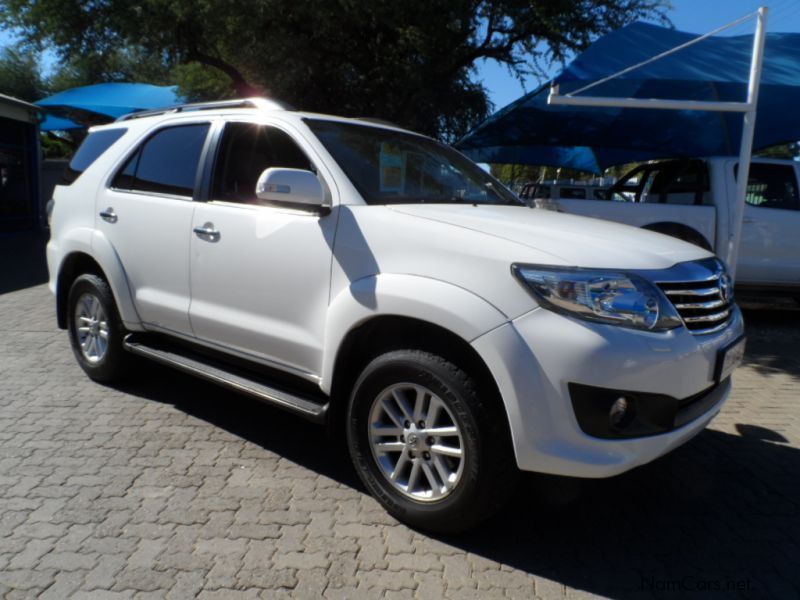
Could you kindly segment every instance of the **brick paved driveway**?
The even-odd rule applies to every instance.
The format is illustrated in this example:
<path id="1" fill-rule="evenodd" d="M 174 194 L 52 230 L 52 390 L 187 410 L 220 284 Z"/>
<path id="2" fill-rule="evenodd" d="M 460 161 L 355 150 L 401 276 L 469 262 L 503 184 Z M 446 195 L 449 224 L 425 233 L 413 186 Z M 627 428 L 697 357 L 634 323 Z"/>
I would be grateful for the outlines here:
<path id="1" fill-rule="evenodd" d="M 74 363 L 65 334 L 56 329 L 49 294 L 43 284 L 39 245 L 20 252 L 18 242 L 0 249 L 0 597 L 205 598 L 272 597 L 572 597 L 592 593 L 612 597 L 669 597 L 677 590 L 703 591 L 738 586 L 743 596 L 791 598 L 800 594 L 800 311 L 748 313 L 750 342 L 746 363 L 737 373 L 735 395 L 710 429 L 673 454 L 614 480 L 592 481 L 526 476 L 510 507 L 474 532 L 455 538 L 436 538 L 413 531 L 389 518 L 363 490 L 340 449 L 330 446 L 320 428 L 175 372 L 149 365 L 126 387 L 108 388 L 91 383 Z"/>

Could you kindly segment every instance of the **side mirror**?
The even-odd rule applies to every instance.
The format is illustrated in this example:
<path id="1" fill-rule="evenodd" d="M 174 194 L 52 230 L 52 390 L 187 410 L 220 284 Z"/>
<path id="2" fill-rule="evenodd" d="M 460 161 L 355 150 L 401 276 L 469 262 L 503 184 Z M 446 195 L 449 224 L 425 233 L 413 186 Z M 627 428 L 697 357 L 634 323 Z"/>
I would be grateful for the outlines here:
<path id="1" fill-rule="evenodd" d="M 256 184 L 256 196 L 261 200 L 284 204 L 290 204 L 307 207 L 326 208 L 325 195 L 321 182 L 315 174 L 308 170 L 284 168 L 267 168 L 260 176 Z"/>

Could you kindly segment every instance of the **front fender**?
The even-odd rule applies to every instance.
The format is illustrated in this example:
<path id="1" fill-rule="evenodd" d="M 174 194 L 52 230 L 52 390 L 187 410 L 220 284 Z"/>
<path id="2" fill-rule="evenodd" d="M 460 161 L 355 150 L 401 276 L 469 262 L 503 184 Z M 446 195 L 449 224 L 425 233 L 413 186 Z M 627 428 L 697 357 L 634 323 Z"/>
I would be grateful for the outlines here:
<path id="1" fill-rule="evenodd" d="M 435 279 L 405 274 L 379 274 L 357 280 L 333 298 L 329 306 L 326 322 L 324 347 L 320 386 L 326 393 L 330 393 L 337 356 L 343 342 L 349 332 L 373 318 L 380 316 L 399 316 L 430 322 L 446 329 L 468 342 L 508 321 L 508 317 L 486 300 L 463 288 Z"/>

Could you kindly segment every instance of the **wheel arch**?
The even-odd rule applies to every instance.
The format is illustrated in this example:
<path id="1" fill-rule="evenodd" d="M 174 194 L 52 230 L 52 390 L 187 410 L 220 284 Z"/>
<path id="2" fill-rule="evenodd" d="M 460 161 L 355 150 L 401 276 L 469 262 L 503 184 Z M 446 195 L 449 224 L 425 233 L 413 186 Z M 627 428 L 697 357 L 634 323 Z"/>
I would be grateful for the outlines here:
<path id="1" fill-rule="evenodd" d="M 498 385 L 488 366 L 470 342 L 486 332 L 507 322 L 508 317 L 482 298 L 463 288 L 438 280 L 410 275 L 381 274 L 357 281 L 333 299 L 328 311 L 320 386 L 332 398 L 330 424 L 337 423 L 349 396 L 349 392 L 357 376 L 370 359 L 384 352 L 399 349 L 418 349 L 437 354 L 455 363 L 474 375 L 482 391 L 493 395 L 502 403 Z M 503 406 L 503 414 L 507 423 L 507 412 Z"/>
<path id="2" fill-rule="evenodd" d="M 56 313 L 58 326 L 62 329 L 67 328 L 67 300 L 70 287 L 76 278 L 85 273 L 92 273 L 104 279 L 110 286 L 122 322 L 127 329 L 136 330 L 141 329 L 140 320 L 134 304 L 124 269 L 118 256 L 106 237 L 95 233 L 92 238 L 91 251 L 85 248 L 74 248 L 64 257 L 59 266 L 55 292 L 56 298 Z"/>
<path id="3" fill-rule="evenodd" d="M 379 355 L 393 350 L 408 349 L 422 350 L 442 357 L 452 362 L 464 370 L 474 378 L 481 394 L 496 400 L 495 408 L 501 411 L 508 427 L 507 411 L 504 406 L 498 385 L 487 364 L 467 340 L 453 332 L 435 323 L 413 317 L 397 315 L 378 315 L 363 322 L 348 331 L 338 350 L 331 383 L 331 411 L 329 415 L 332 425 L 339 422 L 346 409 L 346 404 L 353 384 L 369 361 Z"/>
<path id="4" fill-rule="evenodd" d="M 67 307 L 69 291 L 74 281 L 82 274 L 94 274 L 106 280 L 108 280 L 100 265 L 86 252 L 75 251 L 66 256 L 62 261 L 57 278 L 56 291 L 56 308 L 57 324 L 60 329 L 67 329 Z"/>

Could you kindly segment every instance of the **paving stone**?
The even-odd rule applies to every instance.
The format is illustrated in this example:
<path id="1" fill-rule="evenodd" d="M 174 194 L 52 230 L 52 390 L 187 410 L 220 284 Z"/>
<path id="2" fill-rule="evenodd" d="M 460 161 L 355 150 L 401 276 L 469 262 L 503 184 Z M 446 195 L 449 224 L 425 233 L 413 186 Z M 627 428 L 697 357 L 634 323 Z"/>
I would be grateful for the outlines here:
<path id="1" fill-rule="evenodd" d="M 11 569 L 33 569 L 38 563 L 42 556 L 49 552 L 53 549 L 53 540 L 44 540 L 31 538 L 23 551 L 15 555 L 9 562 L 7 567 Z"/>
<path id="2" fill-rule="evenodd" d="M 117 575 L 127 563 L 127 558 L 122 555 L 107 554 L 100 557 L 95 568 L 86 573 L 83 588 L 90 591 L 97 590 L 102 590 L 109 591 L 114 585 Z"/>
<path id="3" fill-rule="evenodd" d="M 298 419 L 181 374 L 144 363 L 134 380 L 114 388 L 91 383 L 75 363 L 66 335 L 55 327 L 52 298 L 44 285 L 0 294 L 0 598 L 121 598 L 459 598 L 665 597 L 642 583 L 665 586 L 688 576 L 714 584 L 741 583 L 749 597 L 794 597 L 800 594 L 800 546 L 800 391 L 800 312 L 748 314 L 749 343 L 744 365 L 737 370 L 733 395 L 706 432 L 662 459 L 610 480 L 572 480 L 526 474 L 503 512 L 461 536 L 433 536 L 411 530 L 387 515 L 359 484 L 345 454 L 335 453 L 320 430 Z"/>

